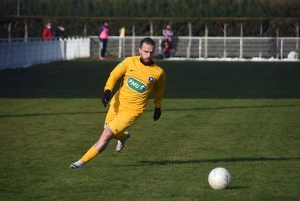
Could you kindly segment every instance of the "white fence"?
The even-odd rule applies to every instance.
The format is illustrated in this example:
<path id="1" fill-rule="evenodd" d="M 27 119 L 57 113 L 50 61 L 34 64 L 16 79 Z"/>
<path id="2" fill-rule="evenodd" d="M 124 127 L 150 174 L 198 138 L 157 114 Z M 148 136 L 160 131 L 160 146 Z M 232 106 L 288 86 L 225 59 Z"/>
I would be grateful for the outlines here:
<path id="1" fill-rule="evenodd" d="M 40 38 L 28 38 L 26 42 L 22 39 L 11 39 L 10 43 L 7 39 L 0 39 L 0 70 L 11 68 L 26 67 L 33 65 L 42 63 L 46 63 L 54 61 L 67 60 L 78 58 L 90 57 L 90 38 L 78 38 L 54 39 L 53 40 L 47 41 Z"/>
<path id="2" fill-rule="evenodd" d="M 287 58 L 287 55 L 292 51 L 299 52 L 299 42 L 300 38 L 283 38 L 249 37 L 177 37 L 173 37 L 173 44 L 175 51 L 175 57 L 192 58 L 252 58 L 256 57 L 261 58 L 272 58 L 282 59 Z M 139 36 L 134 37 L 132 36 L 127 36 L 124 38 L 114 36 L 108 38 L 107 51 L 108 56 L 113 56 L 124 57 L 132 55 L 138 55 L 139 41 L 145 37 Z M 91 56 L 98 56 L 99 52 L 99 44 L 97 36 L 90 37 L 91 41 Z M 162 52 L 160 45 L 163 38 L 159 36 L 152 37 L 156 43 L 156 53 Z"/>
<path id="3" fill-rule="evenodd" d="M 175 57 L 188 58 L 238 58 L 242 59 L 247 58 L 275 58 L 281 60 L 287 58 L 288 54 L 293 51 L 299 53 L 299 42 L 300 38 L 269 38 L 225 37 L 173 37 L 173 44 L 175 51 Z M 99 41 L 97 36 L 87 38 L 77 37 L 78 38 L 57 39 L 49 41 L 45 41 L 40 38 L 29 38 L 25 43 L 24 39 L 12 39 L 9 43 L 7 39 L 0 39 L 0 70 L 11 68 L 26 67 L 41 63 L 46 63 L 54 61 L 67 60 L 95 56 L 99 57 Z M 139 55 L 138 48 L 141 40 L 145 36 L 129 36 L 122 38 L 115 36 L 111 36 L 108 40 L 107 51 L 106 56 L 122 58 L 133 55 Z M 162 41 L 162 36 L 153 36 L 156 43 L 156 54 L 160 53 L 161 49 L 160 45 Z"/>

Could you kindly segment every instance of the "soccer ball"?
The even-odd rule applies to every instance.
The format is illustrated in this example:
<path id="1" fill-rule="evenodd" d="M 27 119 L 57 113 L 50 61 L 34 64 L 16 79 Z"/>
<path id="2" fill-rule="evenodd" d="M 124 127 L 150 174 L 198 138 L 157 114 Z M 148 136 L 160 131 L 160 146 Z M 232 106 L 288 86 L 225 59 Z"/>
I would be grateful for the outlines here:
<path id="1" fill-rule="evenodd" d="M 209 174 L 208 179 L 209 184 L 213 189 L 218 190 L 222 189 L 229 188 L 230 185 L 232 180 L 232 177 L 229 171 L 226 169 L 222 167 L 216 167 L 218 168 L 214 168 Z"/>

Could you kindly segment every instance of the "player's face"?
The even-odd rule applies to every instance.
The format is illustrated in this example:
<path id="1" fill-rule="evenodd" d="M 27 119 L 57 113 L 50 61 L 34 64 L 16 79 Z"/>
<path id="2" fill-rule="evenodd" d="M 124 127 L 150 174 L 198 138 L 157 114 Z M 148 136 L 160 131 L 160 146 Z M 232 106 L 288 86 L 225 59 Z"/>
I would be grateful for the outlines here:
<path id="1" fill-rule="evenodd" d="M 154 46 L 150 44 L 144 43 L 143 44 L 141 48 L 139 48 L 139 50 L 140 56 L 143 61 L 145 64 L 152 63 L 154 55 Z"/>

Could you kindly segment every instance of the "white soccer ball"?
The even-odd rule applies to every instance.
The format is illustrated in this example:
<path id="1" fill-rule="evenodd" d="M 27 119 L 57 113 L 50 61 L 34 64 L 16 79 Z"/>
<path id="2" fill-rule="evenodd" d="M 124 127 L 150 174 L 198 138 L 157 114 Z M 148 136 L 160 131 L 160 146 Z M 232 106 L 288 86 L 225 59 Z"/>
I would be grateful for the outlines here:
<path id="1" fill-rule="evenodd" d="M 222 167 L 216 167 L 218 168 L 214 168 L 209 174 L 208 179 L 209 184 L 213 189 L 218 190 L 222 189 L 229 188 L 229 185 L 230 187 L 232 181 L 232 177 L 229 171 L 226 169 Z"/>

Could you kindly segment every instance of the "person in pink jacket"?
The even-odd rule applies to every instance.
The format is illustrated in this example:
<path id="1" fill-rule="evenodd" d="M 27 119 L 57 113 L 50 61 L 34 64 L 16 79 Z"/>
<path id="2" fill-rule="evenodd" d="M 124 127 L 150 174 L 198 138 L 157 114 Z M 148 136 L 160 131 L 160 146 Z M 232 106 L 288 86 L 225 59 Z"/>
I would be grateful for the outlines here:
<path id="1" fill-rule="evenodd" d="M 108 38 L 109 32 L 109 26 L 108 21 L 104 21 L 103 25 L 102 25 L 98 31 L 98 37 L 100 41 L 99 58 L 100 60 L 104 60 L 105 59 L 105 55 Z"/>
<path id="2" fill-rule="evenodd" d="M 164 30 L 163 28 L 163 32 L 164 40 L 170 42 L 168 43 L 172 43 L 172 39 L 173 33 L 171 26 L 168 24 Z"/>

